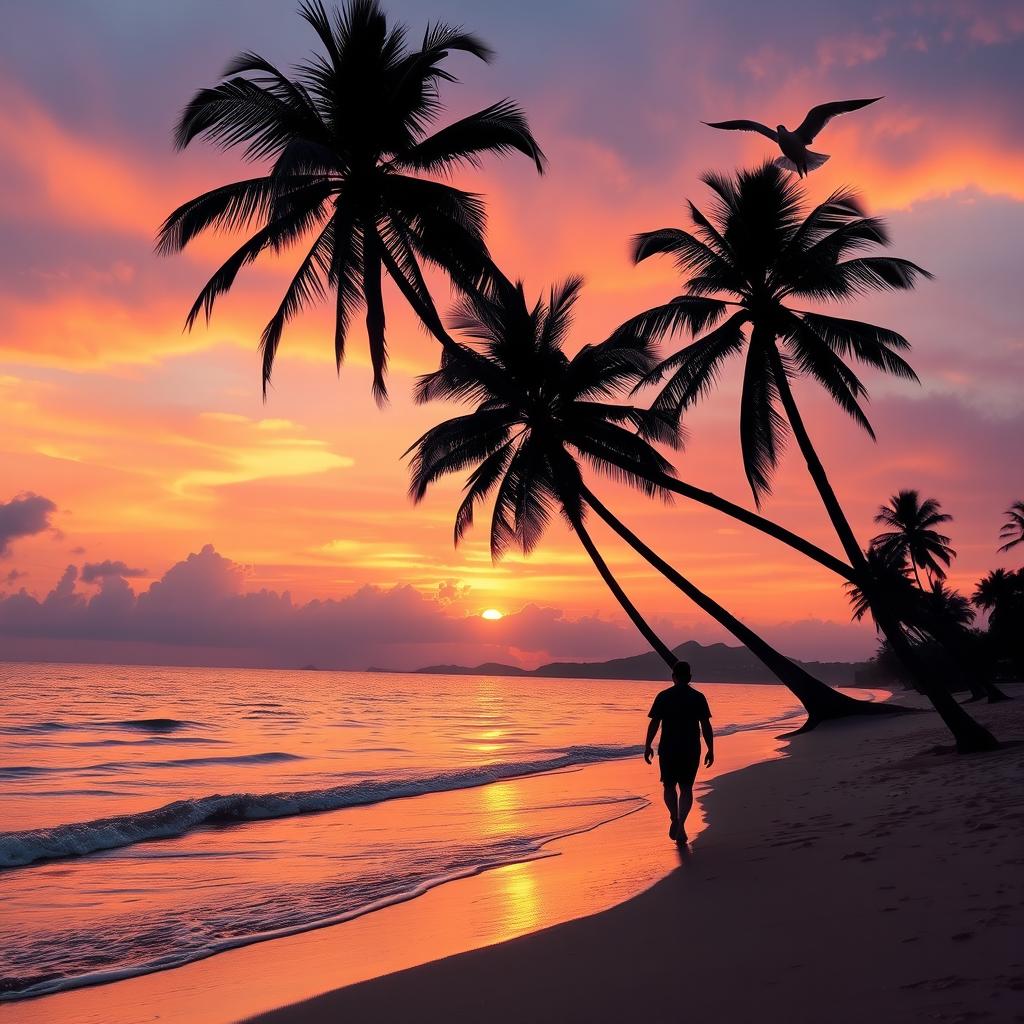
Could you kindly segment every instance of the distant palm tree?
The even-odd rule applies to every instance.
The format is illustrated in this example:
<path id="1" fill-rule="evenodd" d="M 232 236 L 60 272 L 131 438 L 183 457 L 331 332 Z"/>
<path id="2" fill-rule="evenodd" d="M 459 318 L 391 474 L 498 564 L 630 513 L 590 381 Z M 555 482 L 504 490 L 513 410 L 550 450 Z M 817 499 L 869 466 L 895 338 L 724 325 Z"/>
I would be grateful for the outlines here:
<path id="1" fill-rule="evenodd" d="M 912 582 L 905 561 L 888 550 L 873 546 L 865 553 L 868 567 L 867 579 L 872 582 L 868 587 L 859 582 L 848 582 L 845 586 L 851 605 L 852 617 L 859 622 L 870 614 L 874 617 L 874 610 L 872 602 L 872 587 L 884 589 L 891 607 L 898 610 L 899 620 L 912 630 L 920 620 L 922 593 Z M 876 618 L 876 627 L 881 628 Z"/>
<path id="2" fill-rule="evenodd" d="M 1000 568 L 991 571 L 978 582 L 971 599 L 976 606 L 990 613 L 997 613 L 1001 608 L 1010 606 L 1024 588 L 1024 581 L 1020 573 Z"/>
<path id="3" fill-rule="evenodd" d="M 1000 530 L 1000 539 L 1008 541 L 997 549 L 1001 552 L 1007 552 L 1019 544 L 1024 543 L 1024 501 L 1017 501 L 1006 511 L 1007 521 Z"/>
<path id="4" fill-rule="evenodd" d="M 973 624 L 976 615 L 969 599 L 946 585 L 942 580 L 935 579 L 924 593 L 924 600 L 922 604 L 924 620 L 930 623 L 933 634 L 944 629 L 965 629 Z"/>
<path id="5" fill-rule="evenodd" d="M 907 633 L 906 639 L 918 651 L 931 652 L 931 674 L 952 689 L 961 680 L 972 691 L 972 701 L 988 696 L 990 704 L 1009 699 L 988 676 L 988 669 L 979 656 L 979 641 L 970 630 L 975 614 L 967 599 L 938 580 L 933 581 L 927 591 L 915 586 L 910 577 L 910 571 L 901 552 L 874 545 L 867 553 L 871 577 L 876 586 L 884 586 L 892 607 L 896 608 Z M 872 610 L 869 595 L 857 584 L 847 584 L 854 619 L 859 621 Z M 881 661 L 891 664 L 892 646 L 886 640 L 880 649 L 885 652 Z"/>
<path id="6" fill-rule="evenodd" d="M 183 111 L 174 138 L 179 149 L 201 136 L 224 149 L 242 146 L 245 160 L 272 163 L 266 173 L 214 189 L 182 205 L 167 218 L 159 233 L 158 250 L 177 253 L 205 230 L 256 230 L 207 283 L 187 315 L 190 328 L 202 310 L 209 320 L 216 299 L 231 288 L 239 271 L 266 250 L 280 251 L 305 239 L 311 245 L 261 337 L 264 394 L 284 327 L 298 312 L 336 293 L 334 354 L 340 369 L 350 318 L 364 306 L 377 401 L 384 401 L 387 354 L 382 277 L 389 274 L 423 323 L 445 344 L 447 338 L 423 276 L 423 264 L 439 267 L 457 284 L 477 280 L 489 265 L 483 234 L 485 215 L 480 197 L 419 175 L 444 175 L 461 164 L 475 164 L 486 154 L 522 151 L 542 170 L 544 158 L 519 107 L 507 99 L 428 134 L 441 112 L 440 84 L 457 80 L 443 65 L 451 51 L 462 51 L 486 61 L 492 53 L 475 35 L 440 23 L 428 26 L 419 49 L 409 47 L 405 26 L 390 26 L 377 0 L 349 0 L 341 11 L 328 12 L 321 0 L 304 0 L 298 12 L 317 34 L 322 48 L 286 74 L 260 55 L 244 51 L 227 65 L 222 83 L 199 91 Z"/>
<path id="7" fill-rule="evenodd" d="M 442 476 L 469 470 L 464 497 L 455 520 L 456 544 L 473 522 L 475 506 L 494 495 L 490 537 L 491 556 L 498 560 L 513 545 L 528 554 L 537 544 L 553 513 L 563 514 L 629 618 L 669 666 L 676 657 L 621 590 L 584 525 L 588 506 L 697 604 L 749 648 L 805 704 L 812 724 L 842 714 L 883 711 L 884 705 L 857 701 L 826 686 L 789 660 L 656 555 L 599 501 L 584 482 L 579 460 L 650 495 L 667 496 L 665 488 L 651 480 L 669 474 L 671 467 L 649 442 L 681 443 L 676 425 L 660 413 L 611 401 L 629 388 L 654 364 L 649 344 L 631 338 L 617 339 L 583 347 L 571 360 L 562 350 L 581 282 L 575 278 L 552 290 L 548 299 L 529 306 L 522 287 L 495 274 L 486 290 L 468 293 L 453 315 L 452 324 L 474 342 L 446 352 L 439 370 L 420 379 L 416 400 L 451 399 L 476 404 L 473 412 L 450 419 L 429 430 L 411 446 L 411 497 L 421 501 L 430 485 Z"/>
<path id="8" fill-rule="evenodd" d="M 909 380 L 918 378 L 899 352 L 910 347 L 902 336 L 886 328 L 792 307 L 788 300 L 844 299 L 875 290 L 911 288 L 918 277 L 930 275 L 915 264 L 895 257 L 859 255 L 866 249 L 889 242 L 883 221 L 866 215 L 855 195 L 844 188 L 808 212 L 804 187 L 771 163 L 732 178 L 710 173 L 702 178 L 714 193 L 715 205 L 710 218 L 689 203 L 693 232 L 669 227 L 636 235 L 634 257 L 637 262 L 657 254 L 669 254 L 688 278 L 684 293 L 625 322 L 615 335 L 655 338 L 680 330 L 703 336 L 664 360 L 645 380 L 646 384 L 667 379 L 652 408 L 676 416 L 713 390 L 725 361 L 746 351 L 740 406 L 740 434 L 744 470 L 757 504 L 770 492 L 772 477 L 791 430 L 850 564 L 869 598 L 876 621 L 956 737 L 958 750 L 992 749 L 996 740 L 968 716 L 943 687 L 934 685 L 913 652 L 884 587 L 870 581 L 869 566 L 809 436 L 791 386 L 794 376 L 808 376 L 823 386 L 832 399 L 873 437 L 873 432 L 860 404 L 867 390 L 845 359 L 852 358 Z"/>
<path id="9" fill-rule="evenodd" d="M 989 572 L 978 584 L 972 596 L 972 603 L 988 612 L 988 639 L 993 654 L 997 662 L 1004 663 L 1012 677 L 1019 679 L 1024 677 L 1024 569 L 1016 571 L 998 569 Z"/>
<path id="10" fill-rule="evenodd" d="M 921 501 L 917 490 L 901 490 L 890 499 L 889 505 L 882 505 L 874 518 L 876 523 L 890 527 L 889 531 L 879 534 L 872 539 L 871 544 L 910 564 L 919 589 L 924 590 L 918 568 L 924 568 L 934 582 L 945 579 L 945 569 L 957 553 L 951 547 L 949 537 L 938 532 L 935 527 L 953 519 L 950 515 L 941 512 L 941 505 L 937 499 L 929 498 Z"/>

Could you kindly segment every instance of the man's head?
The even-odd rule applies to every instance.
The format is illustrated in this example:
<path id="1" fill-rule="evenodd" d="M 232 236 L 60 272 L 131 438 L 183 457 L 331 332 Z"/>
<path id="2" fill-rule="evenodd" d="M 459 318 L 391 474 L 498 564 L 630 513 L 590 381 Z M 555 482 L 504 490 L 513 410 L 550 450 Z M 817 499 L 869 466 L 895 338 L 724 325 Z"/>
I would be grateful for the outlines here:
<path id="1" fill-rule="evenodd" d="M 677 661 L 673 667 L 672 672 L 672 677 L 675 684 L 680 685 L 688 685 L 691 681 L 692 677 L 690 665 L 687 661 Z"/>

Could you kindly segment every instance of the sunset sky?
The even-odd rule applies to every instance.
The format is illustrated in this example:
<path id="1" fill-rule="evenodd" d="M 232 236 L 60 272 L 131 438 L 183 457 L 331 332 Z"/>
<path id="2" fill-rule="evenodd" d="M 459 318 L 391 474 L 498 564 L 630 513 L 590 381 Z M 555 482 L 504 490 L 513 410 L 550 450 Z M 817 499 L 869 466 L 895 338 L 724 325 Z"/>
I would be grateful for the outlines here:
<path id="1" fill-rule="evenodd" d="M 205 238 L 177 258 L 156 257 L 153 238 L 162 219 L 186 198 L 249 173 L 239 156 L 199 144 L 176 154 L 170 132 L 182 105 L 241 49 L 252 49 L 285 66 L 303 58 L 314 40 L 291 0 L 180 0 L 172 5 L 111 0 L 8 0 L 0 56 L 0 226 L 0 656 L 405 667 L 440 661 L 591 659 L 634 653 L 644 648 L 570 533 L 557 521 L 535 555 L 492 565 L 482 529 L 455 550 L 450 533 L 461 482 L 440 484 L 418 508 L 409 502 L 403 450 L 450 409 L 410 404 L 410 381 L 434 366 L 439 352 L 392 291 L 387 292 L 392 403 L 374 406 L 362 325 L 354 326 L 340 379 L 335 373 L 328 312 L 305 315 L 286 332 L 269 398 L 261 400 L 257 341 L 298 259 L 294 252 L 244 271 L 207 328 L 181 329 L 195 295 L 237 239 Z M 684 199 L 707 202 L 700 172 L 754 164 L 772 153 L 761 136 L 710 131 L 700 121 L 744 117 L 794 126 L 815 102 L 884 94 L 884 101 L 831 123 L 814 146 L 833 158 L 808 180 L 812 199 L 851 183 L 891 226 L 895 252 L 936 274 L 914 291 L 850 303 L 837 313 L 887 325 L 910 338 L 921 387 L 865 373 L 877 445 L 803 381 L 796 394 L 861 541 L 876 532 L 870 516 L 898 488 L 917 487 L 953 514 L 954 584 L 967 589 L 987 569 L 1020 561 L 995 552 L 1003 511 L 1024 493 L 1020 455 L 1024 296 L 1024 10 L 1019 3 L 945 0 L 898 3 L 617 2 L 585 0 L 481 4 L 462 0 L 387 0 L 387 10 L 419 33 L 428 19 L 464 23 L 498 51 L 494 65 L 453 57 L 462 84 L 446 91 L 451 119 L 509 95 L 523 105 L 551 164 L 542 178 L 523 157 L 493 160 L 455 183 L 487 194 L 490 247 L 499 265 L 535 293 L 574 272 L 587 279 L 571 347 L 599 340 L 627 316 L 678 293 L 678 277 L 668 260 L 632 267 L 627 242 L 635 231 L 685 223 Z M 853 625 L 838 580 L 784 548 L 681 501 L 668 508 L 599 480 L 606 503 L 693 580 L 792 655 L 825 659 L 865 656 L 875 648 L 872 629 Z M 690 440 L 676 467 L 684 478 L 749 506 L 738 450 L 738 378 L 734 362 L 713 398 L 686 417 Z M 596 524 L 593 531 L 626 588 L 672 643 L 726 637 Z M 837 547 L 799 457 L 788 453 L 765 512 L 826 547 Z"/>

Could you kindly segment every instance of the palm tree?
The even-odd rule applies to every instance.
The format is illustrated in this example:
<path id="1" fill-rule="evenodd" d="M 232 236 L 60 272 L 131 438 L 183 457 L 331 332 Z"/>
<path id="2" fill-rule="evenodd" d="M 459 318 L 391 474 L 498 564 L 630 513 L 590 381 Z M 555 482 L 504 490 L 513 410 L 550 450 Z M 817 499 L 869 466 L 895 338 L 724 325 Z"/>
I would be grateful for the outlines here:
<path id="1" fill-rule="evenodd" d="M 335 357 L 340 370 L 351 316 L 364 306 L 375 397 L 384 402 L 387 353 L 382 279 L 389 274 L 426 327 L 445 344 L 449 343 L 422 273 L 425 264 L 441 268 L 457 285 L 477 280 L 489 265 L 483 234 L 485 215 L 480 197 L 420 175 L 443 175 L 463 164 L 477 164 L 484 155 L 524 152 L 542 172 L 544 158 L 518 105 L 506 99 L 430 133 L 441 112 L 440 85 L 457 80 L 444 66 L 451 51 L 463 51 L 487 62 L 492 52 L 477 36 L 441 23 L 428 26 L 419 49 L 408 46 L 405 26 L 391 26 L 377 0 L 349 0 L 343 9 L 329 14 L 321 0 L 303 0 L 298 12 L 316 33 L 321 47 L 287 75 L 261 55 L 244 51 L 230 62 L 219 85 L 199 90 L 183 111 L 176 129 L 175 144 L 181 150 L 200 137 L 225 149 L 242 147 L 245 160 L 271 164 L 261 175 L 218 187 L 183 204 L 168 217 L 159 232 L 158 251 L 176 254 L 204 231 L 253 231 L 203 288 L 186 318 L 189 329 L 202 311 L 209 321 L 216 299 L 231 288 L 239 271 L 269 249 L 278 252 L 304 240 L 310 245 L 261 338 L 264 396 L 285 324 L 301 311 L 335 293 Z"/>
<path id="2" fill-rule="evenodd" d="M 1007 542 L 998 548 L 998 552 L 1007 552 L 1019 544 L 1024 543 L 1024 501 L 1015 501 L 1006 512 L 1007 521 L 1000 530 L 1000 538 Z"/>
<path id="3" fill-rule="evenodd" d="M 472 523 L 476 506 L 494 495 L 490 540 L 491 557 L 498 559 L 513 545 L 528 554 L 538 542 L 553 513 L 562 513 L 631 620 L 669 666 L 676 657 L 631 603 L 602 558 L 584 523 L 590 508 L 707 613 L 731 632 L 797 695 L 809 712 L 809 725 L 843 714 L 886 711 L 885 705 L 857 701 L 826 686 L 784 656 L 661 559 L 606 508 L 584 483 L 580 462 L 653 495 L 667 496 L 667 490 L 654 480 L 670 474 L 671 466 L 649 442 L 682 443 L 676 425 L 661 413 L 611 401 L 632 386 L 654 364 L 648 343 L 624 337 L 584 347 L 570 360 L 562 350 L 581 283 L 576 277 L 551 290 L 548 299 L 529 306 L 522 286 L 495 274 L 486 289 L 468 293 L 453 314 L 453 324 L 474 342 L 446 352 L 440 370 L 421 378 L 415 392 L 417 400 L 452 399 L 475 404 L 473 412 L 444 421 L 421 436 L 411 447 L 411 497 L 418 502 L 441 476 L 469 470 L 464 497 L 455 519 L 456 544 Z"/>
<path id="4" fill-rule="evenodd" d="M 791 430 L 848 559 L 872 604 L 873 615 L 898 654 L 905 659 L 955 736 L 959 750 L 992 749 L 996 740 L 961 709 L 944 688 L 933 684 L 917 662 L 883 587 L 870 581 L 868 564 L 808 434 L 791 387 L 794 377 L 810 376 L 873 438 L 873 431 L 860 404 L 867 390 L 846 360 L 850 357 L 908 380 L 918 379 L 899 352 L 910 347 L 905 338 L 886 328 L 792 307 L 788 300 L 846 299 L 872 290 L 909 289 L 926 271 L 904 259 L 860 253 L 890 240 L 882 220 L 867 216 L 853 193 L 843 188 L 809 211 L 803 186 L 771 163 L 732 178 L 710 173 L 702 178 L 715 195 L 710 218 L 689 203 L 693 232 L 668 227 L 641 234 L 635 238 L 634 258 L 638 262 L 656 254 L 669 254 L 689 277 L 684 293 L 629 320 L 616 334 L 655 338 L 681 330 L 702 336 L 663 361 L 644 383 L 667 379 L 652 407 L 676 417 L 712 390 L 725 361 L 746 351 L 740 406 L 740 438 L 745 472 L 757 505 L 770 493 L 772 477 Z"/>
<path id="5" fill-rule="evenodd" d="M 924 593 L 924 600 L 922 604 L 924 620 L 934 624 L 933 630 L 944 628 L 966 629 L 974 623 L 975 613 L 968 598 L 946 585 L 943 581 L 936 579 Z"/>
<path id="6" fill-rule="evenodd" d="M 919 590 L 924 590 L 918 568 L 923 568 L 928 574 L 933 585 L 945 579 L 945 573 L 956 553 L 951 546 L 949 537 L 938 532 L 935 527 L 953 519 L 950 515 L 942 513 L 939 500 L 927 497 L 922 503 L 917 490 L 901 490 L 890 499 L 890 503 L 880 507 L 873 521 L 891 529 L 872 538 L 871 544 L 910 564 Z"/>
<path id="7" fill-rule="evenodd" d="M 874 619 L 876 627 L 881 633 L 881 627 L 876 616 L 872 595 L 872 586 L 885 590 L 890 606 L 898 609 L 900 622 L 913 629 L 920 620 L 923 593 L 911 583 L 910 572 L 904 560 L 889 550 L 873 546 L 866 551 L 865 560 L 868 566 L 867 579 L 872 582 L 867 585 L 860 582 L 848 582 L 845 586 L 851 605 L 851 613 L 854 621 L 860 621 L 870 614 Z"/>
<path id="8" fill-rule="evenodd" d="M 979 581 L 972 596 L 972 603 L 991 614 L 997 615 L 1005 608 L 1009 608 L 1024 589 L 1024 581 L 1020 577 L 1020 573 L 999 568 L 991 571 Z"/>
<path id="9" fill-rule="evenodd" d="M 988 632 L 998 656 L 1008 662 L 1012 672 L 1019 675 L 1024 671 L 1024 570 L 1010 571 L 998 569 L 989 572 L 977 585 L 972 597 L 972 603 L 989 613 Z"/>

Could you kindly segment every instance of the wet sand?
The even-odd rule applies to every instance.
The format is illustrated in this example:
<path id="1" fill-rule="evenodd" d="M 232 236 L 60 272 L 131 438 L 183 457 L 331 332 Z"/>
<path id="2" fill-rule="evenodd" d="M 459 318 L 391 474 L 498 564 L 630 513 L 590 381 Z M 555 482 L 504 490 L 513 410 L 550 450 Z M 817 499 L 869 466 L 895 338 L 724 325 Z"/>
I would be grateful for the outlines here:
<path id="1" fill-rule="evenodd" d="M 1024 1021 L 1024 838 L 1024 687 L 1013 686 L 1014 703 L 971 708 L 1008 745 L 996 753 L 963 757 L 934 749 L 948 744 L 948 736 L 933 714 L 833 725 L 790 742 L 786 756 L 717 779 L 703 809 L 711 824 L 679 868 L 649 890 L 606 911 L 492 946 L 344 988 L 258 1017 L 260 1024 L 332 1024 L 340 1020 L 538 1022 L 702 1019 L 819 1024 Z"/>

